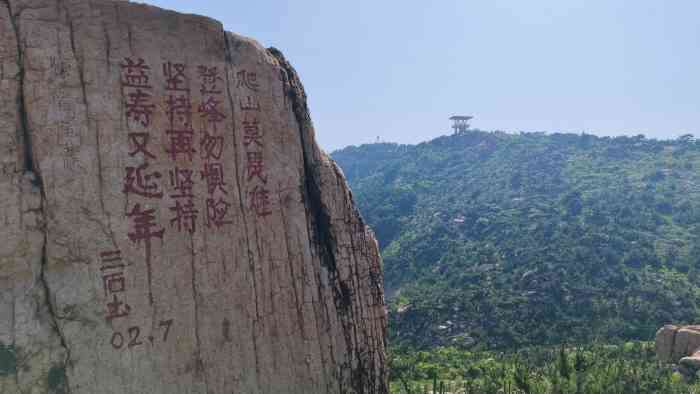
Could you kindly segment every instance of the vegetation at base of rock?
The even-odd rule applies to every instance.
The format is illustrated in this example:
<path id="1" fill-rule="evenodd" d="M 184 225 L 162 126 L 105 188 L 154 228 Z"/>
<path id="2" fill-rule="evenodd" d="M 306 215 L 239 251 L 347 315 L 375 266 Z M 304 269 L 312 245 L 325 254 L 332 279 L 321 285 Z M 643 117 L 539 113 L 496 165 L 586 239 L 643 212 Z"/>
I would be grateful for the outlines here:
<path id="1" fill-rule="evenodd" d="M 347 176 L 360 211 L 379 239 L 384 260 L 386 293 L 390 301 L 390 342 L 426 349 L 439 345 L 482 350 L 560 343 L 586 343 L 596 339 L 649 340 L 660 326 L 667 323 L 692 323 L 700 316 L 700 144 L 688 135 L 668 142 L 637 137 L 596 137 L 591 135 L 530 133 L 513 134 L 472 130 L 415 145 L 373 144 L 346 148 L 332 154 Z"/>
<path id="2" fill-rule="evenodd" d="M 48 373 L 48 388 L 50 394 L 66 394 L 68 391 L 68 384 L 66 375 L 66 371 L 64 366 L 52 366 Z"/>
<path id="3" fill-rule="evenodd" d="M 484 394 L 633 394 L 661 393 L 668 394 L 700 393 L 700 380 L 696 376 L 685 378 L 671 366 L 658 363 L 654 357 L 653 343 L 629 342 L 615 345 L 592 344 L 582 347 L 530 347 L 511 353 L 501 353 L 489 351 L 475 352 L 460 350 L 454 347 L 438 347 L 429 351 L 417 351 L 403 347 L 394 347 L 391 356 L 391 394 L 453 393 Z"/>
<path id="4" fill-rule="evenodd" d="M 15 349 L 13 345 L 6 345 L 0 342 L 0 376 L 4 376 L 11 375 L 16 373 L 17 364 L 16 353 Z"/>

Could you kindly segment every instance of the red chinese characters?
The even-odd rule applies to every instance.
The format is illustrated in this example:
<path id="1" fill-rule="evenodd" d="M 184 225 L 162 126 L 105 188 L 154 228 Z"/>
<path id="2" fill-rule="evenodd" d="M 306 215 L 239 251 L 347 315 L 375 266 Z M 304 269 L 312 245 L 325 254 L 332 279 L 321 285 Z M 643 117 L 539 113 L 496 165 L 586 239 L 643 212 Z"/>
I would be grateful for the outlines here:
<path id="1" fill-rule="evenodd" d="M 253 116 L 252 120 L 247 118 L 243 122 L 243 142 L 244 146 L 248 147 L 249 145 L 253 144 L 259 147 L 263 147 L 262 138 L 262 133 L 259 126 L 259 121 Z"/>
<path id="2" fill-rule="evenodd" d="M 246 154 L 246 165 L 247 181 L 249 182 L 257 177 L 257 180 L 263 183 L 267 183 L 267 178 L 265 175 L 265 170 L 263 156 L 263 152 L 259 151 L 247 151 Z"/>
<path id="3" fill-rule="evenodd" d="M 137 167 L 125 167 L 126 173 L 123 192 L 126 194 L 134 194 L 148 198 L 162 198 L 163 194 L 159 189 L 159 185 L 156 181 L 161 178 L 160 172 L 156 171 L 149 172 L 147 171 L 149 164 L 146 162 Z"/>
<path id="4" fill-rule="evenodd" d="M 204 130 L 200 142 L 201 156 L 205 161 L 216 160 L 220 160 L 223 152 L 224 144 L 224 139 L 223 135 L 217 136 L 211 135 Z"/>
<path id="5" fill-rule="evenodd" d="M 193 190 L 194 185 L 193 176 L 193 172 L 191 169 L 175 167 L 170 173 L 170 182 L 176 193 L 169 196 L 175 200 L 175 206 L 170 207 L 170 211 L 173 212 L 173 217 L 170 221 L 171 225 L 176 227 L 180 231 L 186 230 L 190 233 L 194 233 L 196 229 L 196 221 L 198 212 L 193 201 L 194 197 Z"/>
<path id="6" fill-rule="evenodd" d="M 223 225 L 232 223 L 231 221 L 225 219 L 231 206 L 232 205 L 221 197 L 217 199 L 213 198 L 207 198 L 206 202 L 207 216 L 208 220 L 207 224 L 210 228 L 212 224 L 217 227 L 221 227 Z"/>
<path id="7" fill-rule="evenodd" d="M 191 162 L 193 154 L 195 150 L 193 146 L 194 132 L 192 128 L 192 112 L 189 92 L 171 92 L 166 101 L 166 112 L 168 116 L 170 127 L 166 132 L 169 138 L 169 142 L 166 150 L 170 155 L 172 161 L 178 161 L 179 155 L 183 155 L 185 159 Z"/>
<path id="8" fill-rule="evenodd" d="M 213 96 L 207 96 L 199 107 L 198 112 L 215 131 L 218 124 L 225 119 L 225 115 L 218 108 L 221 103 L 221 101 L 217 99 Z"/>
<path id="9" fill-rule="evenodd" d="M 186 68 L 186 64 L 178 63 L 167 62 L 163 64 L 163 74 L 165 78 L 166 84 L 165 90 L 170 91 L 181 91 L 189 93 L 189 89 L 187 85 L 187 78 L 185 74 Z"/>
<path id="10" fill-rule="evenodd" d="M 266 216 L 272 213 L 270 210 L 270 192 L 265 187 L 260 185 L 256 185 L 249 193 L 250 206 L 253 209 L 257 216 L 262 217 Z"/>
<path id="11" fill-rule="evenodd" d="M 170 226 L 176 228 L 178 232 L 186 231 L 191 234 L 195 232 L 199 210 L 195 207 L 193 189 L 195 183 L 192 170 L 181 165 L 191 163 L 197 150 L 195 148 L 195 136 L 192 119 L 193 111 L 189 86 L 190 82 L 187 76 L 187 66 L 182 63 L 175 63 L 168 61 L 162 65 L 163 73 L 165 80 L 165 90 L 167 94 L 165 101 L 165 110 L 168 122 L 166 151 L 176 165 L 170 172 L 170 184 L 175 192 L 168 197 L 174 199 L 174 204 L 168 208 L 171 213 Z"/>
<path id="12" fill-rule="evenodd" d="M 192 161 L 193 155 L 195 152 L 193 145 L 194 132 L 189 129 L 170 129 L 166 131 L 170 139 L 169 142 L 169 146 L 165 151 L 169 153 L 172 160 L 177 161 L 179 155 L 183 155 L 188 161 Z"/>
<path id="13" fill-rule="evenodd" d="M 155 208 L 148 209 L 142 208 L 141 204 L 137 203 L 133 207 L 126 215 L 131 220 L 131 229 L 126 236 L 135 244 L 144 246 L 147 271 L 149 302 L 153 305 L 152 280 L 152 269 L 151 265 L 152 253 L 152 239 L 157 238 L 162 241 L 165 230 L 156 223 Z"/>
<path id="14" fill-rule="evenodd" d="M 224 134 L 220 130 L 220 125 L 226 118 L 221 108 L 223 100 L 221 96 L 222 92 L 219 83 L 223 81 L 218 68 L 214 66 L 199 65 L 197 69 L 200 85 L 201 103 L 198 107 L 198 113 L 202 122 L 201 136 L 199 141 L 200 155 L 203 160 L 202 170 L 200 172 L 200 179 L 206 182 L 207 189 L 206 210 L 206 226 L 218 228 L 233 222 L 228 217 L 231 203 L 226 200 L 227 193 L 225 179 L 225 169 L 223 164 L 220 160 L 225 146 Z"/>
<path id="15" fill-rule="evenodd" d="M 201 173 L 201 177 L 206 180 L 207 186 L 207 191 L 209 195 L 213 195 L 217 192 L 224 194 L 228 194 L 224 187 L 226 185 L 224 179 L 224 171 L 222 163 L 218 162 L 206 162 L 204 165 L 204 169 Z"/>
<path id="16" fill-rule="evenodd" d="M 211 67 L 200 65 L 198 68 L 199 78 L 200 76 L 201 87 L 200 92 L 202 96 L 210 94 L 215 95 L 220 95 L 222 92 L 218 84 L 219 82 L 223 82 L 223 80 L 219 73 L 218 67 Z"/>
<path id="17" fill-rule="evenodd" d="M 156 159 L 155 155 L 148 151 L 146 147 L 150 139 L 150 135 L 145 132 L 140 133 L 129 133 L 128 135 L 130 144 L 132 145 L 134 150 L 129 152 L 129 156 L 132 157 L 138 154 L 142 154 L 145 158 Z"/>
<path id="18" fill-rule="evenodd" d="M 135 60 L 131 58 L 124 58 L 124 62 L 120 63 L 121 71 L 121 83 L 125 100 L 125 114 L 128 121 L 136 122 L 140 124 L 144 127 L 149 127 L 151 120 L 155 106 L 152 102 L 152 87 L 149 83 L 149 79 L 150 67 L 146 64 L 144 59 L 140 58 Z"/>
<path id="19" fill-rule="evenodd" d="M 131 211 L 127 213 L 127 217 L 131 218 L 133 222 L 133 230 L 128 233 L 128 237 L 133 243 L 145 245 L 146 249 L 150 251 L 151 243 L 151 238 L 158 238 L 162 240 L 164 232 L 164 229 L 159 229 L 157 224 L 155 221 L 155 209 L 142 209 L 141 204 L 135 204 Z"/>
<path id="20" fill-rule="evenodd" d="M 257 217 L 264 217 L 272 214 L 271 207 L 270 192 L 266 187 L 268 179 L 266 171 L 264 152 L 264 134 L 257 115 L 261 110 L 260 102 L 257 93 L 260 87 L 258 82 L 256 73 L 245 70 L 241 70 L 236 73 L 236 87 L 241 89 L 244 93 L 239 101 L 239 107 L 243 115 L 242 127 L 243 131 L 243 145 L 245 149 L 245 166 L 246 180 L 249 185 L 247 193 L 249 206 Z"/>
<path id="21" fill-rule="evenodd" d="M 138 164 L 124 167 L 125 173 L 122 192 L 128 196 L 135 196 L 136 200 L 125 213 L 130 226 L 126 236 L 135 244 L 144 247 L 148 281 L 149 300 L 153 304 L 153 296 L 151 290 L 151 240 L 156 237 L 162 240 L 164 231 L 156 221 L 156 210 L 147 206 L 148 201 L 162 199 L 164 194 L 160 182 L 162 174 L 150 166 L 150 160 L 156 160 L 156 155 L 149 148 L 150 136 L 148 128 L 150 126 L 155 106 L 152 102 L 150 79 L 150 66 L 141 58 L 136 59 L 125 58 L 121 65 L 121 84 L 126 99 L 125 110 L 127 121 L 132 123 L 136 128 L 141 127 L 144 131 L 134 131 L 127 134 L 129 144 L 131 149 L 128 153 L 129 157 L 143 160 Z M 104 285 L 113 292 L 124 287 L 123 278 L 115 274 L 106 278 Z M 120 310 L 124 309 L 116 295 L 108 306 L 112 315 L 118 315 Z"/>

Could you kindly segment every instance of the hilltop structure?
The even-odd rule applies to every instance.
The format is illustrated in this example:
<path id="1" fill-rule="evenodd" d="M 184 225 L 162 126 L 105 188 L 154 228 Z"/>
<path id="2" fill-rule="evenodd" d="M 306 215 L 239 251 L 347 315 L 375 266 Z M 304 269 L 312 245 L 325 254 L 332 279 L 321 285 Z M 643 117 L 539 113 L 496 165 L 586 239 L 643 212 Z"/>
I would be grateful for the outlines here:
<path id="1" fill-rule="evenodd" d="M 460 116 L 456 115 L 448 118 L 453 121 L 453 129 L 455 134 L 466 132 L 469 128 L 469 122 L 474 116 Z"/>

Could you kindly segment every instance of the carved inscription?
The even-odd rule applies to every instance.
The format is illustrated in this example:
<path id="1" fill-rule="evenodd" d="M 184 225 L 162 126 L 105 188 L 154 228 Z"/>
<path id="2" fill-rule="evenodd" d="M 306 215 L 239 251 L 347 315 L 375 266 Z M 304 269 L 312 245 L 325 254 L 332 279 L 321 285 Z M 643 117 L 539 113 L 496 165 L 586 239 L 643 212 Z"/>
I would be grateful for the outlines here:
<path id="1" fill-rule="evenodd" d="M 249 186 L 247 191 L 249 207 L 258 217 L 264 217 L 271 214 L 270 191 L 267 187 L 267 178 L 264 153 L 264 132 L 260 125 L 259 115 L 261 110 L 260 102 L 257 94 L 259 87 L 256 73 L 241 69 L 236 75 L 236 87 L 242 89 L 245 93 L 244 98 L 239 99 L 239 107 L 243 115 L 243 145 L 245 149 L 245 169 L 246 179 Z"/>
<path id="2" fill-rule="evenodd" d="M 124 114 L 130 126 L 139 131 L 131 132 L 127 135 L 131 150 L 128 155 L 142 160 L 140 165 L 124 167 L 125 175 L 122 189 L 124 194 L 136 196 L 136 200 L 127 211 L 125 215 L 130 225 L 130 230 L 127 234 L 128 238 L 135 244 L 144 248 L 148 287 L 149 302 L 153 305 L 152 282 L 152 238 L 163 239 L 164 230 L 156 221 L 156 208 L 150 206 L 153 200 L 159 200 L 163 198 L 163 193 L 160 182 L 163 176 L 159 171 L 151 170 L 149 161 L 157 158 L 148 147 L 150 139 L 149 129 L 152 119 L 155 106 L 152 99 L 152 87 L 150 83 L 151 67 L 142 59 L 125 58 L 120 64 L 122 92 L 125 99 Z"/>
<path id="3" fill-rule="evenodd" d="M 118 249 L 113 251 L 105 251 L 100 254 L 102 281 L 102 285 L 105 297 L 107 301 L 106 307 L 105 320 L 110 321 L 129 316 L 131 308 L 124 300 L 126 288 L 126 282 L 124 274 L 125 265 L 121 257 L 121 253 Z"/>
<path id="4" fill-rule="evenodd" d="M 175 203 L 168 208 L 171 213 L 170 226 L 179 232 L 186 231 L 192 234 L 196 232 L 196 225 L 199 211 L 195 205 L 193 191 L 195 180 L 191 167 L 193 156 L 196 152 L 194 145 L 194 132 L 192 120 L 192 107 L 187 66 L 183 63 L 174 63 L 169 61 L 162 64 L 166 95 L 165 104 L 168 126 L 165 132 L 166 136 L 166 150 L 173 165 L 169 172 L 170 186 L 174 189 L 175 193 L 168 195 Z"/>
<path id="5" fill-rule="evenodd" d="M 100 252 L 100 258 L 101 264 L 100 269 L 102 277 L 102 287 L 106 301 L 105 310 L 105 321 L 112 323 L 128 317 L 132 311 L 132 307 L 126 303 L 125 296 L 128 288 L 125 273 L 125 265 L 119 250 Z M 131 326 L 126 329 L 126 331 L 114 330 L 111 336 L 110 341 L 111 346 L 117 350 L 124 348 L 130 348 L 144 344 L 140 326 Z M 152 334 L 145 338 L 152 346 L 158 338 L 163 338 L 159 341 L 166 343 L 174 320 L 169 319 L 160 321 L 157 328 L 162 333 L 160 337 L 156 337 Z"/>
<path id="6" fill-rule="evenodd" d="M 135 59 L 129 58 L 124 58 L 124 62 L 120 64 L 122 71 L 122 77 L 121 81 L 122 87 L 126 96 L 125 110 L 127 119 L 133 122 L 139 123 L 144 127 L 149 127 L 155 106 L 152 100 L 152 87 L 150 84 L 150 68 L 142 58 Z"/>
<path id="7" fill-rule="evenodd" d="M 115 331 L 110 340 L 110 344 L 116 351 L 125 348 L 131 348 L 143 345 L 147 343 L 151 345 L 155 345 L 159 342 L 166 343 L 168 339 L 169 332 L 174 321 L 172 318 L 167 320 L 161 320 L 157 326 L 156 331 L 145 337 L 141 335 L 141 328 L 138 326 L 133 326 L 129 327 L 124 331 Z M 157 331 L 161 332 L 160 336 L 157 336 Z M 147 342 L 143 342 L 145 338 Z"/>
<path id="8" fill-rule="evenodd" d="M 203 231 L 217 231 L 233 223 L 232 212 L 233 200 L 227 175 L 232 170 L 225 158 L 227 146 L 228 118 L 225 104 L 223 71 L 219 66 L 206 64 L 189 65 L 183 62 L 164 60 L 155 69 L 142 57 L 126 57 L 120 64 L 123 112 L 128 129 L 123 141 L 128 144 L 128 164 L 124 165 L 121 190 L 127 200 L 124 216 L 128 225 L 125 236 L 132 245 L 142 250 L 146 269 L 149 304 L 154 305 L 152 264 L 158 248 L 165 248 L 166 233 L 194 234 Z M 244 93 L 236 104 L 241 112 L 243 160 L 242 179 L 245 183 L 245 205 L 256 217 L 263 218 L 272 213 L 272 196 L 268 186 L 268 171 L 265 154 L 265 131 L 260 117 L 262 109 L 259 93 L 260 85 L 255 72 L 240 69 L 236 74 L 236 87 Z M 133 312 L 124 297 L 129 285 L 119 251 L 101 254 L 103 261 L 113 265 L 104 265 L 103 287 L 106 299 L 106 319 L 111 322 L 127 317 Z M 151 330 L 142 324 L 126 322 L 113 330 L 109 343 L 116 351 L 167 342 L 174 320 L 160 320 Z M 163 92 L 162 96 L 154 94 L 153 72 L 161 73 L 155 88 Z M 224 321 L 222 328 L 225 339 L 230 340 L 230 322 Z"/>
<path id="9" fill-rule="evenodd" d="M 198 110 L 202 123 L 202 128 L 200 132 L 200 149 L 203 167 L 200 173 L 201 180 L 205 182 L 207 187 L 206 210 L 206 226 L 218 228 L 233 222 L 228 218 L 229 209 L 232 205 L 227 196 L 224 165 L 220 160 L 225 147 L 225 140 L 223 131 L 220 125 L 226 117 L 221 110 L 223 101 L 220 83 L 223 83 L 223 79 L 220 75 L 220 70 L 214 66 L 199 65 L 197 69 L 200 85 L 201 103 Z"/>

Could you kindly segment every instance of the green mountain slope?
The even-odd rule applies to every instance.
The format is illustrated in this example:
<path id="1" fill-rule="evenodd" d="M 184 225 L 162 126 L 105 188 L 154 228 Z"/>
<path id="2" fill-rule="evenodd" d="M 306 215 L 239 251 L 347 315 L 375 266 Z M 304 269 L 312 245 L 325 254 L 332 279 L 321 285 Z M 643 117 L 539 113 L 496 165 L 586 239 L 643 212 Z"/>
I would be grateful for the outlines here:
<path id="1" fill-rule="evenodd" d="M 636 137 L 600 138 L 590 135 L 529 133 L 516 135 L 497 132 L 470 131 L 462 134 L 442 137 L 417 145 L 375 144 L 346 148 L 331 154 L 346 174 L 361 212 L 376 233 L 384 255 L 386 290 L 391 301 L 390 330 L 394 344 L 405 343 L 421 347 L 443 344 L 495 348 L 512 346 L 587 341 L 595 338 L 649 339 L 661 324 L 698 321 L 700 309 L 700 144 L 687 137 L 672 141 L 659 141 Z"/>

